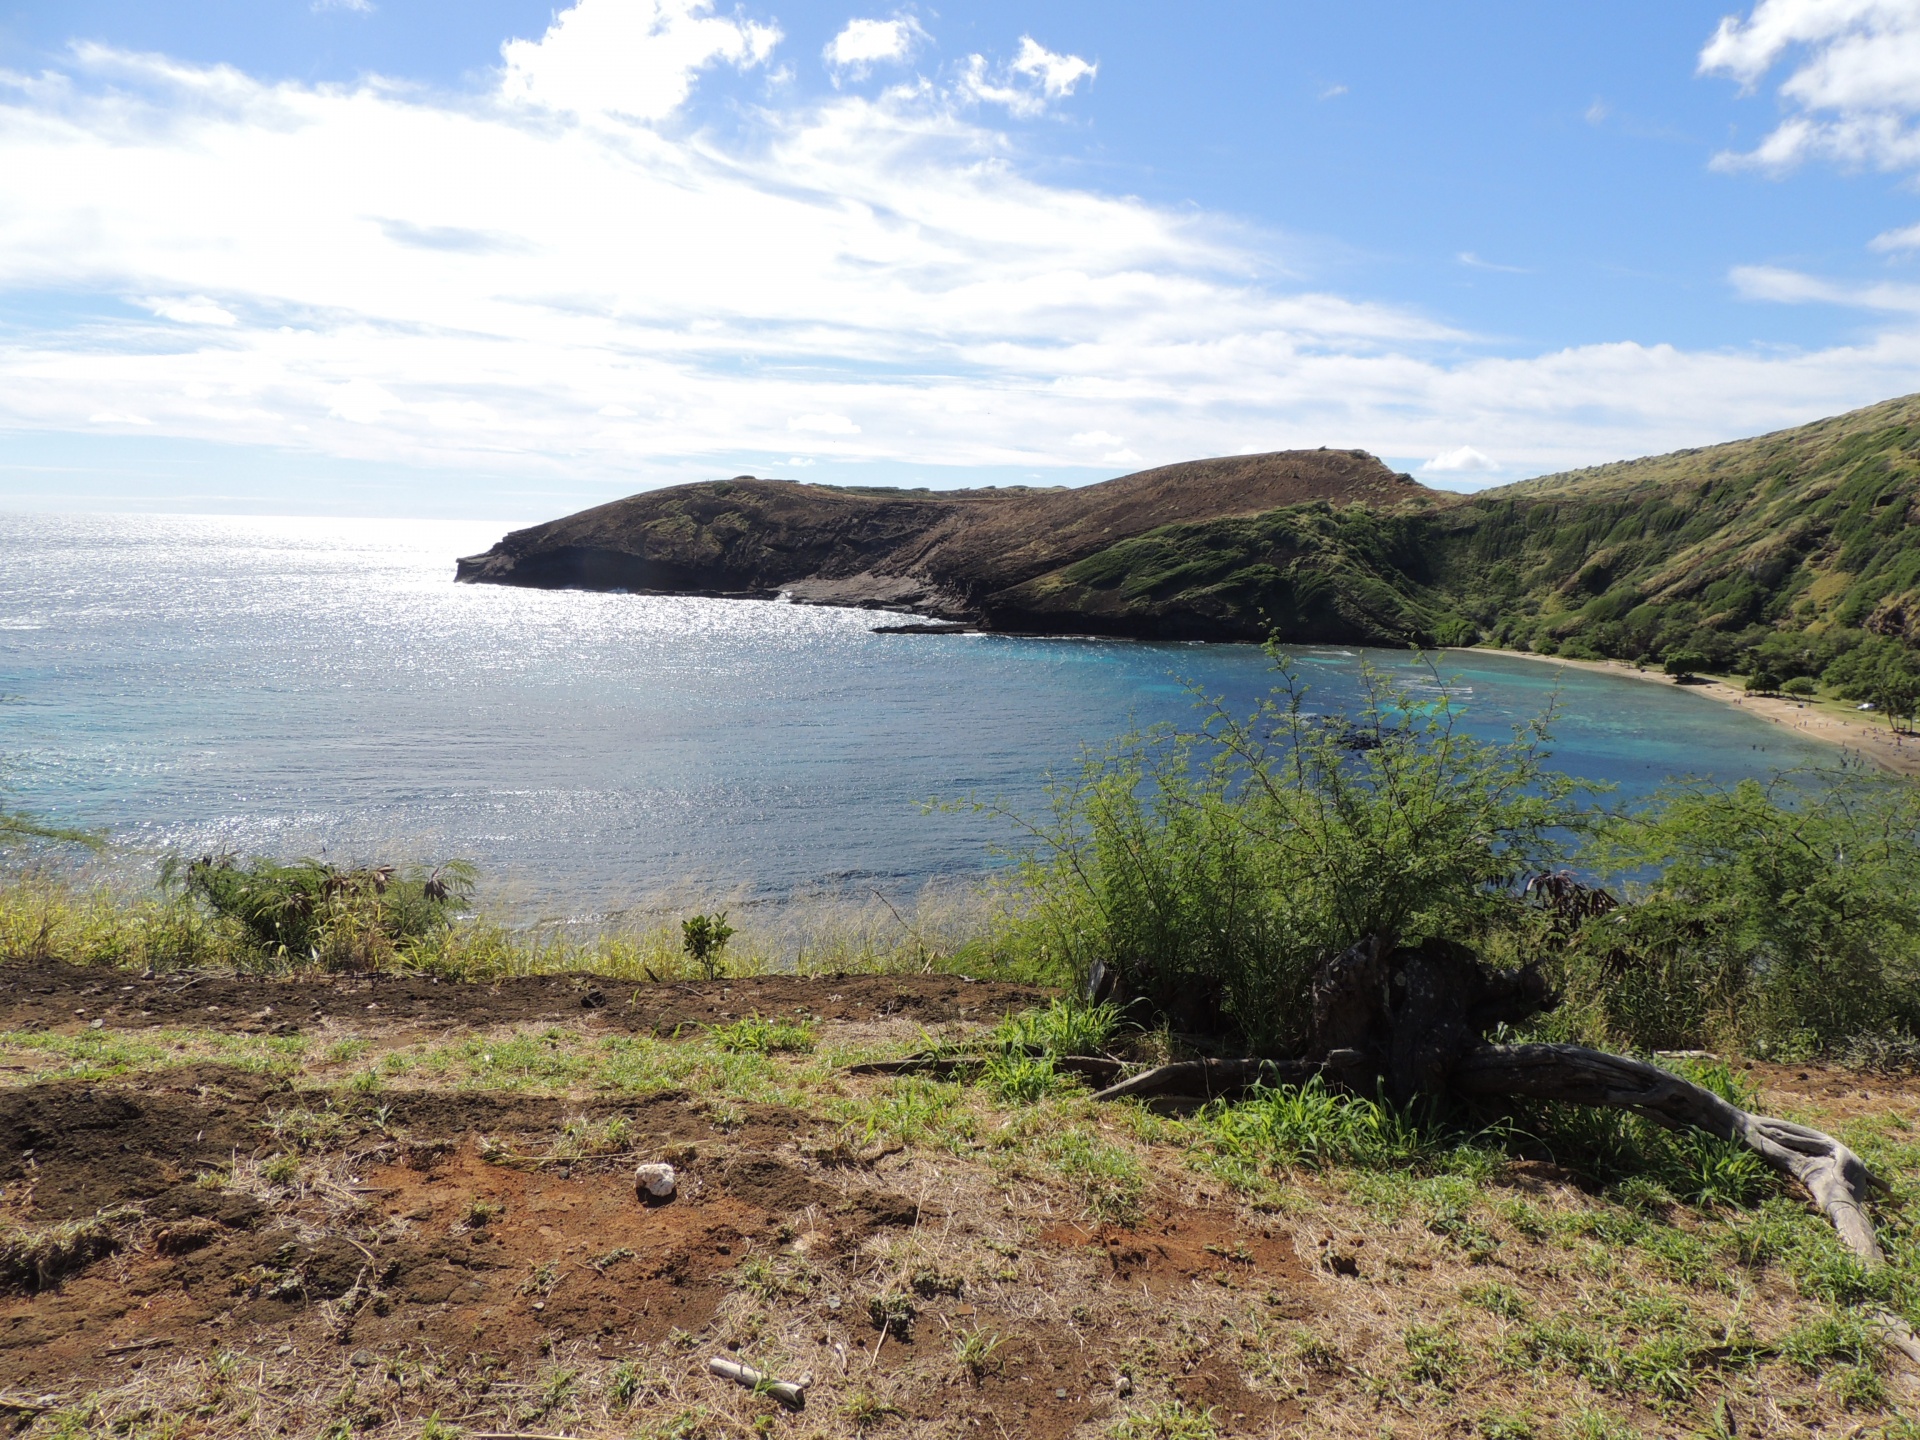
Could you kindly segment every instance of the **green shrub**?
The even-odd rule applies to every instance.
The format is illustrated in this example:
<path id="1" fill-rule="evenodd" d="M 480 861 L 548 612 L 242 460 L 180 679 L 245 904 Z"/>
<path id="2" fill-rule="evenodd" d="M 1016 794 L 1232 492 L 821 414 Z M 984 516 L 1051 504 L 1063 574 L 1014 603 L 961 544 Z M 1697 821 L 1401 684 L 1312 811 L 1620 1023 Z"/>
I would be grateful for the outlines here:
<path id="1" fill-rule="evenodd" d="M 1668 656 L 1663 664 L 1664 673 L 1679 681 L 1693 678 L 1698 672 L 1708 667 L 1708 658 L 1698 652 L 1688 651 L 1678 651 Z"/>
<path id="2" fill-rule="evenodd" d="M 1583 859 L 1622 888 L 1629 903 L 1585 927 L 1554 963 L 1570 1016 L 1592 1019 L 1592 1039 L 1653 1049 L 1728 1045 L 1788 1056 L 1841 1045 L 1861 1032 L 1911 1030 L 1920 1022 L 1920 790 L 1856 774 L 1813 783 L 1804 777 L 1724 786 L 1693 784 L 1676 787 L 1600 828 Z"/>
<path id="3" fill-rule="evenodd" d="M 1770 695 L 1780 693 L 1782 687 L 1778 676 L 1767 670 L 1755 670 L 1747 679 L 1744 686 L 1745 692 L 1751 694 Z"/>
<path id="4" fill-rule="evenodd" d="M 1794 676 L 1782 682 L 1781 693 L 1794 698 L 1810 698 L 1817 694 L 1817 683 L 1808 676 Z"/>
<path id="5" fill-rule="evenodd" d="M 1113 966 L 1141 1024 L 1157 1015 L 1177 1030 L 1235 1035 L 1260 1052 L 1285 1052 L 1301 1042 L 1309 1017 L 1307 985 L 1319 956 L 1375 934 L 1413 944 L 1436 934 L 1468 940 L 1513 916 L 1512 876 L 1554 859 L 1561 839 L 1584 823 L 1578 797 L 1595 789 L 1547 768 L 1547 716 L 1498 745 L 1465 734 L 1443 685 L 1433 700 L 1363 664 L 1364 703 L 1352 717 L 1325 718 L 1308 709 L 1306 687 L 1283 666 L 1275 697 L 1244 721 L 1216 711 L 1201 734 L 1137 733 L 1088 761 L 1076 783 L 1055 789 L 1052 816 L 1028 827 L 1035 842 L 1024 867 L 1036 901 L 1023 920 L 1030 948 L 1046 948 L 1082 977 L 1097 958 Z"/>
<path id="6" fill-rule="evenodd" d="M 705 979 L 713 980 L 723 974 L 723 956 L 727 943 L 736 932 L 727 922 L 726 912 L 720 912 L 714 915 L 699 914 L 682 921 L 683 950 L 700 968 Z"/>
<path id="7" fill-rule="evenodd" d="M 204 857 L 184 864 L 176 854 L 162 862 L 162 891 L 178 888 L 185 897 L 238 926 L 259 957 L 317 963 L 333 968 L 375 969 L 394 960 L 404 947 L 446 929 L 471 895 L 474 871 L 463 862 L 453 861 L 434 868 L 375 866 L 341 869 L 311 858 L 284 864 L 261 856 L 242 864 L 232 856 Z"/>

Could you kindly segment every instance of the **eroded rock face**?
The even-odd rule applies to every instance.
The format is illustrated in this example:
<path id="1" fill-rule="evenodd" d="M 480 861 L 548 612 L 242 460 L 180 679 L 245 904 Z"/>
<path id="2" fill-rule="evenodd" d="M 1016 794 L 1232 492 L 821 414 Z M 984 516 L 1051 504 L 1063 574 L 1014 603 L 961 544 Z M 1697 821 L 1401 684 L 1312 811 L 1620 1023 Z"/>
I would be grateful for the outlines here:
<path id="1" fill-rule="evenodd" d="M 459 561 L 458 579 L 484 583 L 762 598 L 785 594 L 800 602 L 890 609 L 1013 632 L 1168 633 L 1234 639 L 1270 629 L 1249 603 L 1215 593 L 1166 605 L 1149 596 L 1103 597 L 1095 604 L 1081 579 L 1058 580 L 1069 568 L 1162 527 L 1253 515 L 1309 503 L 1389 507 L 1448 501 L 1363 452 L 1316 450 L 1193 461 L 1076 489 L 1011 488 L 939 492 L 840 488 L 743 477 L 646 493 L 508 535 L 489 552 Z"/>

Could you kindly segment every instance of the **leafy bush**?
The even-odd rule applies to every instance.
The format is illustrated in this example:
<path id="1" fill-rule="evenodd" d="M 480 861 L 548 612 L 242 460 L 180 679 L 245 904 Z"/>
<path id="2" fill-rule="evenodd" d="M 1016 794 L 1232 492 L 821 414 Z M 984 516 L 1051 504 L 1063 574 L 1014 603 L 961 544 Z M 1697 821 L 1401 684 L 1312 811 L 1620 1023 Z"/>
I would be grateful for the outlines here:
<path id="1" fill-rule="evenodd" d="M 1306 987 L 1317 958 L 1374 934 L 1413 943 L 1438 934 L 1468 940 L 1513 913 L 1512 877 L 1554 859 L 1563 838 L 1585 823 L 1577 798 L 1595 788 L 1548 769 L 1546 717 L 1499 745 L 1463 733 L 1443 685 L 1431 700 L 1363 664 L 1364 704 L 1353 717 L 1320 717 L 1306 707 L 1307 689 L 1283 666 L 1275 697 L 1244 721 L 1216 711 L 1202 734 L 1137 733 L 1087 761 L 1077 783 L 1054 789 L 1052 816 L 1028 827 L 1036 843 L 1024 866 L 1036 903 L 1021 923 L 1074 974 L 1085 977 L 1096 958 L 1115 968 L 1127 995 L 1178 1030 L 1237 1035 L 1259 1051 L 1282 1052 L 1302 1040 L 1309 1015 Z"/>
<path id="2" fill-rule="evenodd" d="M 1782 686 L 1778 676 L 1767 670 L 1758 669 L 1748 676 L 1744 688 L 1748 694 L 1770 695 L 1780 693 Z"/>
<path id="3" fill-rule="evenodd" d="M 1789 697 L 1800 698 L 1808 698 L 1817 694 L 1817 686 L 1815 681 L 1803 674 L 1786 679 L 1781 686 L 1781 692 Z"/>
<path id="4" fill-rule="evenodd" d="M 243 864 L 231 856 L 205 857 L 183 864 L 178 856 L 169 856 L 161 868 L 162 889 L 176 888 L 217 915 L 237 925 L 260 958 L 316 963 L 332 968 L 373 969 L 390 962 L 408 945 L 446 928 L 472 895 L 473 870 L 463 862 L 453 861 L 431 869 L 372 866 L 343 869 L 309 858 L 286 864 L 259 856 Z"/>
<path id="5" fill-rule="evenodd" d="M 1863 1031 L 1912 1030 L 1920 1023 L 1920 791 L 1856 774 L 1815 783 L 1803 777 L 1731 785 L 1682 784 L 1600 827 L 1584 859 L 1592 868 L 1612 876 L 1630 902 L 1583 929 L 1556 962 L 1571 1024 L 1588 1023 L 1588 1038 L 1649 1048 L 1683 1048 L 1722 1044 L 1787 1055 L 1837 1046 Z"/>
<path id="6" fill-rule="evenodd" d="M 709 980 L 717 978 L 723 973 L 723 956 L 727 943 L 736 932 L 727 922 L 726 912 L 720 912 L 714 915 L 699 914 L 682 921 L 683 950 L 700 968 L 704 977 Z"/>

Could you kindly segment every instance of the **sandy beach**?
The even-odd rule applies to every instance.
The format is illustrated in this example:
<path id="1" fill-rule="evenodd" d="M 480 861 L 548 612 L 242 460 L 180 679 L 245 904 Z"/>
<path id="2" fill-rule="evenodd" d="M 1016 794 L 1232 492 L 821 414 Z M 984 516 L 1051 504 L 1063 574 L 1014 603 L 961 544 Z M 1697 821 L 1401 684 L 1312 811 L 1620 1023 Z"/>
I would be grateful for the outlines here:
<path id="1" fill-rule="evenodd" d="M 1704 676 L 1678 687 L 1686 693 L 1741 708 L 1772 723 L 1799 731 L 1809 738 L 1836 745 L 1861 760 L 1902 776 L 1920 775 L 1920 736 L 1895 736 L 1884 719 L 1869 712 L 1835 713 L 1831 703 L 1807 702 L 1786 697 L 1749 695 L 1737 684 Z M 1639 669 L 1624 661 L 1587 661 L 1506 649 L 1475 647 L 1479 652 L 1506 655 L 1539 663 L 1607 672 L 1647 683 L 1674 686 L 1676 682 L 1656 669 Z"/>

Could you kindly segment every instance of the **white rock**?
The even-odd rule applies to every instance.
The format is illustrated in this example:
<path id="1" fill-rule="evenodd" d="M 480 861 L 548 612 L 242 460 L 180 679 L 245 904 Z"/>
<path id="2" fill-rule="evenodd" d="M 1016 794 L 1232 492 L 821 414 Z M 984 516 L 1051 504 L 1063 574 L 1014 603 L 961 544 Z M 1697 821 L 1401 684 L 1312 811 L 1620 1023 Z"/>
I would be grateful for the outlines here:
<path id="1" fill-rule="evenodd" d="M 635 1174 L 636 1192 L 644 1199 L 668 1199 L 676 1193 L 677 1179 L 673 1166 L 663 1163 L 647 1163 L 638 1166 Z"/>

